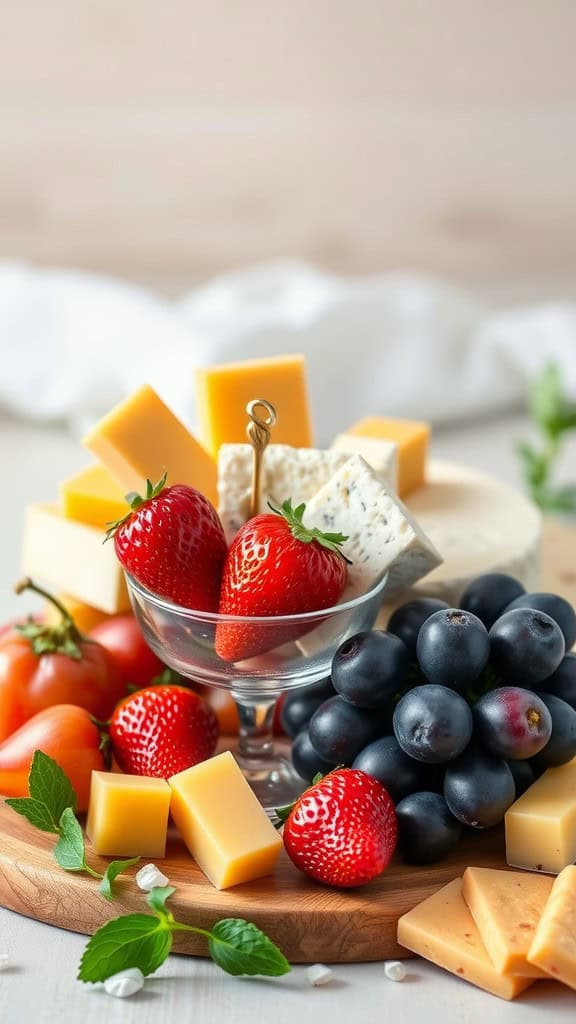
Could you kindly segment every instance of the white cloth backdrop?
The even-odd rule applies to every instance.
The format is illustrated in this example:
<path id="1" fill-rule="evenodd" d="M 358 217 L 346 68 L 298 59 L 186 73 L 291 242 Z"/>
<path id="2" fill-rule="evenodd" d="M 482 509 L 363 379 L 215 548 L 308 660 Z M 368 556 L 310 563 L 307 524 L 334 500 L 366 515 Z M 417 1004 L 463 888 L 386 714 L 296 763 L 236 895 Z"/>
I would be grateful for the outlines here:
<path id="1" fill-rule="evenodd" d="M 322 444 L 352 421 L 366 414 L 397 414 L 445 422 L 488 413 L 520 402 L 530 378 L 544 362 L 553 360 L 562 367 L 566 389 L 576 397 L 576 306 L 551 304 L 494 310 L 474 295 L 424 275 L 393 273 L 361 278 L 342 278 L 299 263 L 264 264 L 217 278 L 175 301 L 163 300 L 150 291 L 119 281 L 71 270 L 33 268 L 23 264 L 0 264 L 0 407 L 36 420 L 66 420 L 79 432 L 139 384 L 149 381 L 186 422 L 194 426 L 193 368 L 200 365 L 299 351 L 307 356 L 317 439 Z"/>

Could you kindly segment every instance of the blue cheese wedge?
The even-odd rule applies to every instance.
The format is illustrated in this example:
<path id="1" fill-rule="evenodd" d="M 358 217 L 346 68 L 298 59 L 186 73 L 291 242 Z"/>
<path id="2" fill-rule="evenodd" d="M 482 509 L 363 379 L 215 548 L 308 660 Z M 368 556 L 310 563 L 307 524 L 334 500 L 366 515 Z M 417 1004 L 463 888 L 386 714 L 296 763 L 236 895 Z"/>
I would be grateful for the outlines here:
<path id="1" fill-rule="evenodd" d="M 264 451 L 261 492 L 259 511 L 269 511 L 268 501 L 278 507 L 290 497 L 295 508 L 300 502 L 306 502 L 351 458 L 347 452 L 301 448 L 272 444 Z M 219 513 L 228 544 L 250 516 L 253 453 L 250 444 L 223 444 L 220 449 L 218 459 L 218 487 Z"/>
<path id="2" fill-rule="evenodd" d="M 336 436 L 331 446 L 332 450 L 361 455 L 368 464 L 376 473 L 384 483 L 388 485 L 396 494 L 397 490 L 397 455 L 398 447 L 396 443 L 381 439 L 345 433 Z"/>
<path id="3" fill-rule="evenodd" d="M 342 551 L 352 563 L 348 568 L 348 585 L 342 600 L 349 600 L 369 590 L 387 573 L 388 579 L 384 597 L 388 600 L 412 585 L 442 563 L 441 555 L 402 503 L 390 490 L 360 455 L 353 455 L 308 502 L 304 515 L 304 524 L 328 532 L 340 532 L 349 538 L 342 546 Z"/>

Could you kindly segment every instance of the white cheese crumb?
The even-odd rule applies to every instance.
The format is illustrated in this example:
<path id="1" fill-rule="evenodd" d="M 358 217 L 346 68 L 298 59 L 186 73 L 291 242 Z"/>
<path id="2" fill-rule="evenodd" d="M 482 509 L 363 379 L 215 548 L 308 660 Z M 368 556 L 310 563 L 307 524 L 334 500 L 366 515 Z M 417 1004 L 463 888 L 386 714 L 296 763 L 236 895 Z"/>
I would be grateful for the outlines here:
<path id="1" fill-rule="evenodd" d="M 406 976 L 406 969 L 403 963 L 399 961 L 387 961 L 384 968 L 386 977 L 390 980 L 396 982 L 400 982 L 404 980 Z"/>
<path id="2" fill-rule="evenodd" d="M 149 892 L 155 887 L 164 887 L 169 884 L 169 880 L 153 863 L 149 863 L 141 868 L 137 873 L 135 877 L 136 883 L 141 890 Z"/>
<path id="3" fill-rule="evenodd" d="M 104 983 L 105 990 L 108 994 L 118 998 L 126 998 L 133 995 L 144 987 L 144 976 L 139 968 L 129 968 L 113 975 L 106 979 Z"/>
<path id="4" fill-rule="evenodd" d="M 0 953 L 0 970 L 2 970 L 9 966 L 10 961 L 10 957 L 8 953 Z"/>
<path id="5" fill-rule="evenodd" d="M 316 987 L 326 984 L 332 980 L 334 976 L 333 970 L 322 964 L 315 964 L 306 968 L 305 972 L 307 979 L 312 986 Z"/>

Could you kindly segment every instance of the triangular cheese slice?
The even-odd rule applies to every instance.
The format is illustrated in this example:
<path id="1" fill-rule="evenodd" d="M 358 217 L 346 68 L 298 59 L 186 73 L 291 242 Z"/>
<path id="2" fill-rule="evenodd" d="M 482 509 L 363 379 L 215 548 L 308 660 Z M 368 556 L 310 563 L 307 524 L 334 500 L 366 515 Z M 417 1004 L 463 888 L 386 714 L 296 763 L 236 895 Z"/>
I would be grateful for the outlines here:
<path id="1" fill-rule="evenodd" d="M 511 975 L 502 975 L 497 972 L 483 943 L 478 930 L 462 896 L 462 880 L 458 878 L 441 889 L 398 920 L 398 942 L 402 946 L 460 977 L 493 994 L 509 1000 L 513 999 L 533 983 L 533 979 Z"/>
<path id="2" fill-rule="evenodd" d="M 527 955 L 539 921 L 548 899 L 553 883 L 553 878 L 544 875 L 477 867 L 468 867 L 463 876 L 463 896 L 497 971 L 503 974 L 517 974 L 525 977 L 544 978 L 544 973 L 527 961 Z"/>

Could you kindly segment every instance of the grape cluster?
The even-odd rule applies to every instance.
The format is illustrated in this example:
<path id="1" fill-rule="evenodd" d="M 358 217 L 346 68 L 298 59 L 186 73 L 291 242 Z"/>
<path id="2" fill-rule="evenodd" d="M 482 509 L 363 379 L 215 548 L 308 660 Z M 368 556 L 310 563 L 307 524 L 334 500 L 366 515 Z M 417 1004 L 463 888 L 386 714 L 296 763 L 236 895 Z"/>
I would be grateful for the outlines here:
<path id="1" fill-rule="evenodd" d="M 282 712 L 284 730 L 293 738 L 292 759 L 297 772 L 308 781 L 340 764 L 362 769 L 383 783 L 397 806 L 400 852 L 406 861 L 417 864 L 432 863 L 449 854 L 457 844 L 464 826 L 482 830 L 499 824 L 510 805 L 545 769 L 563 764 L 576 756 L 576 654 L 567 653 L 576 642 L 576 612 L 566 600 L 550 593 L 526 593 L 519 581 L 505 574 L 493 573 L 476 578 L 466 589 L 456 610 L 436 598 L 419 598 L 395 610 L 385 631 L 362 632 L 345 641 L 334 656 L 330 680 L 287 696 Z"/>

